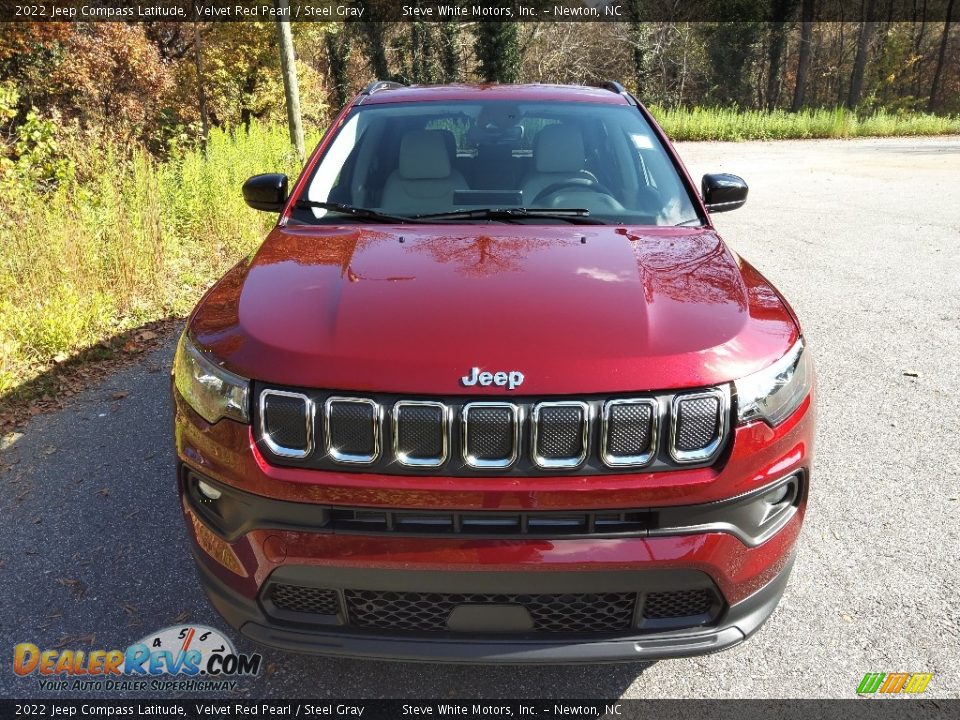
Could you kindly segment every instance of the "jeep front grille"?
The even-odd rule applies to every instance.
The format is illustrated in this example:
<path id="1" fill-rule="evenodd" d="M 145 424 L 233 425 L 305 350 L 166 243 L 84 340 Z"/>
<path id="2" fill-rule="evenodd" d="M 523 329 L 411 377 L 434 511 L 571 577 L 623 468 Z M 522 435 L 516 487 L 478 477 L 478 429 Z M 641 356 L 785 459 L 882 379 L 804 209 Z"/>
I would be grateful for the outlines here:
<path id="1" fill-rule="evenodd" d="M 469 398 L 405 398 L 393 396 L 345 397 L 317 391 L 256 387 L 258 444 L 267 459 L 276 464 L 387 474 L 414 474 L 428 472 L 452 476 L 501 475 L 592 474 L 634 471 L 662 471 L 682 467 L 710 465 L 718 459 L 729 434 L 730 394 L 727 386 L 703 390 L 613 398 L 477 400 Z"/>

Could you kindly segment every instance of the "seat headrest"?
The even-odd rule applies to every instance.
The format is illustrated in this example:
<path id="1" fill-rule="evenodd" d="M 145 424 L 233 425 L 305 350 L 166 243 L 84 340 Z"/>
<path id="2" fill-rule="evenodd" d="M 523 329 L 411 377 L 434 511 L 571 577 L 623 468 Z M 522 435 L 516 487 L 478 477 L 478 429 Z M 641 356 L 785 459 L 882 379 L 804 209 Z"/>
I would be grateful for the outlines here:
<path id="1" fill-rule="evenodd" d="M 415 130 L 403 135 L 400 145 L 398 169 L 401 178 L 410 180 L 447 178 L 451 173 L 451 163 L 448 151 L 449 141 L 444 135 L 453 133 L 445 130 Z"/>
<path id="2" fill-rule="evenodd" d="M 543 173 L 557 173 L 564 172 L 575 173 L 584 169 L 585 161 L 584 144 L 582 135 L 578 128 L 562 124 L 553 124 L 545 127 L 537 134 L 534 151 L 536 171 Z"/>

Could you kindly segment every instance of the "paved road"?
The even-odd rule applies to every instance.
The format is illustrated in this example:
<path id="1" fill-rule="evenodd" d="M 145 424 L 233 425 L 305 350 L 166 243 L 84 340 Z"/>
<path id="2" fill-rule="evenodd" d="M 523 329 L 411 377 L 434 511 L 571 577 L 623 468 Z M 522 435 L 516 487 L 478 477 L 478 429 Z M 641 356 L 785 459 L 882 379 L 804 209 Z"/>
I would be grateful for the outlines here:
<path id="1" fill-rule="evenodd" d="M 747 645 L 706 658 L 638 665 L 562 668 L 474 668 L 319 659 L 264 651 L 268 672 L 241 689 L 248 696 L 407 697 L 850 697 L 864 672 L 919 671 L 935 672 L 929 695 L 960 697 L 960 571 L 957 566 L 960 496 L 960 269 L 960 140 L 918 140 L 684 145 L 681 150 L 697 177 L 705 171 L 738 171 L 753 187 L 747 207 L 716 220 L 730 244 L 771 278 L 795 304 L 816 354 L 821 393 L 818 459 L 802 547 L 785 600 L 770 622 Z M 173 343 L 83 394 L 65 412 L 35 419 L 1 459 L 9 466 L 0 472 L 0 659 L 0 697 L 38 695 L 35 683 L 11 675 L 11 647 L 15 642 L 122 647 L 188 613 L 192 621 L 224 627 L 198 591 L 173 490 L 167 374 Z"/>

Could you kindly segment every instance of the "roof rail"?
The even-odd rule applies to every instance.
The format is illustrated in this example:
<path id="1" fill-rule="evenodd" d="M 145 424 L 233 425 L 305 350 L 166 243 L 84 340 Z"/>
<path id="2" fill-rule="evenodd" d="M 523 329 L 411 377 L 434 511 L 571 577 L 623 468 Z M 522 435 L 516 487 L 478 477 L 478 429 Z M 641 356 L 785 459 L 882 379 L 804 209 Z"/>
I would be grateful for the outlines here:
<path id="1" fill-rule="evenodd" d="M 360 94 L 363 95 L 371 95 L 381 90 L 394 89 L 405 87 L 403 84 L 397 82 L 381 80 L 374 80 L 368 84 Z"/>
<path id="2" fill-rule="evenodd" d="M 637 105 L 638 103 L 635 97 L 619 82 L 612 80 L 604 80 L 597 87 L 613 92 L 622 96 L 632 105 Z"/>

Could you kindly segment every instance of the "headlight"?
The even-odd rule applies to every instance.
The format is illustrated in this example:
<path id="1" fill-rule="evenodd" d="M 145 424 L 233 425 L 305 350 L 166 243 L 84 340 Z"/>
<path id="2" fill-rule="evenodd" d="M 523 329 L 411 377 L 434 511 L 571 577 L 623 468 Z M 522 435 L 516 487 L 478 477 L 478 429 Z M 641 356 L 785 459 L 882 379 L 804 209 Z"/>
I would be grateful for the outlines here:
<path id="1" fill-rule="evenodd" d="M 780 424 L 796 410 L 807 395 L 811 387 L 813 379 L 812 364 L 801 337 L 785 356 L 767 368 L 735 382 L 738 399 L 738 419 L 741 424 L 760 419 L 772 426 Z"/>
<path id="2" fill-rule="evenodd" d="M 245 423 L 249 423 L 249 381 L 214 364 L 209 357 L 205 357 L 190 341 L 185 332 L 180 339 L 176 353 L 173 369 L 176 387 L 188 404 L 209 423 L 214 423 L 225 417 Z"/>

